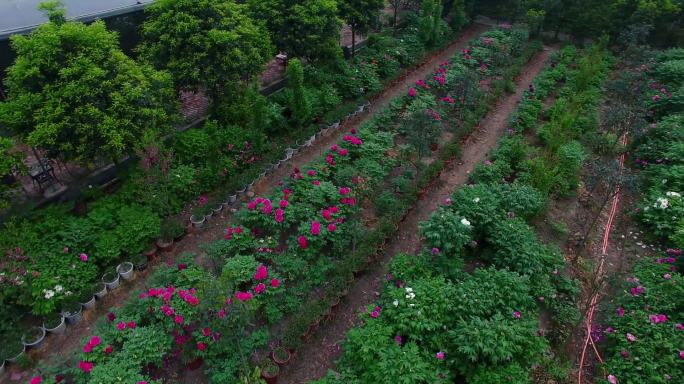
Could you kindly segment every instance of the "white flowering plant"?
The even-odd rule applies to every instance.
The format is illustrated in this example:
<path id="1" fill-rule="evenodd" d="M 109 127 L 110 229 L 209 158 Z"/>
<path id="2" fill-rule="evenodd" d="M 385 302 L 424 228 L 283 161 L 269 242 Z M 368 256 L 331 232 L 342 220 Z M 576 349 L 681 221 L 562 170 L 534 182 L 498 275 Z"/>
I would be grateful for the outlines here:
<path id="1" fill-rule="evenodd" d="M 668 238 L 674 241 L 678 231 L 681 232 L 684 228 L 684 199 L 681 192 L 677 191 L 663 191 L 659 188 L 653 188 L 645 199 L 643 204 L 638 211 L 638 216 L 641 221 L 650 228 L 652 232 L 663 239 Z"/>
<path id="2" fill-rule="evenodd" d="M 427 246 L 435 248 L 435 253 L 440 253 L 444 252 L 449 257 L 459 256 L 465 246 L 473 240 L 473 227 L 474 223 L 466 217 L 450 209 L 444 207 L 439 209 L 431 215 L 430 219 L 420 224 L 420 229 L 421 233 L 426 239 Z"/>

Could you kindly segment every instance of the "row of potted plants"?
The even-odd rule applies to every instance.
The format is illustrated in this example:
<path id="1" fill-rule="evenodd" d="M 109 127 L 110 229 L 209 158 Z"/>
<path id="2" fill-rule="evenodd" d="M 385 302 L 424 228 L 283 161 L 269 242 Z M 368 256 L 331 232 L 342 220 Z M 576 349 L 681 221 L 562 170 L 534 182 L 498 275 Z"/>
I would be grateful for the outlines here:
<path id="1" fill-rule="evenodd" d="M 5 360 L 9 362 L 16 362 L 21 359 L 27 349 L 36 348 L 43 342 L 47 334 L 63 334 L 66 332 L 67 324 L 77 324 L 83 319 L 83 310 L 94 309 L 98 300 L 102 300 L 106 296 L 108 292 L 118 288 L 121 284 L 121 280 L 128 281 L 134 278 L 135 269 L 141 270 L 147 267 L 146 260 L 144 263 L 135 265 L 131 262 L 124 262 L 118 265 L 113 271 L 107 272 L 103 275 L 100 282 L 95 284 L 92 289 L 80 293 L 75 300 L 71 300 L 64 305 L 61 312 L 46 316 L 43 320 L 43 325 L 30 327 L 21 337 L 21 344 L 17 344 L 16 354 L 10 352 L 10 355 L 0 359 L 4 368 Z"/>
<path id="2" fill-rule="evenodd" d="M 241 188 L 221 202 L 219 201 L 212 205 L 202 202 L 194 210 L 189 220 L 193 228 L 202 228 L 216 214 L 220 213 L 223 209 L 236 206 L 241 200 L 245 196 L 253 195 L 252 191 L 255 184 L 271 172 L 283 166 L 291 159 L 299 153 L 302 149 L 313 146 L 317 139 L 328 135 L 338 130 L 344 122 L 353 118 L 363 113 L 370 107 L 370 101 L 360 105 L 352 112 L 340 120 L 328 125 L 322 125 L 319 131 L 303 142 L 297 142 L 294 148 L 287 148 L 285 151 L 285 157 L 275 163 L 265 166 L 263 170 L 256 179 Z"/>

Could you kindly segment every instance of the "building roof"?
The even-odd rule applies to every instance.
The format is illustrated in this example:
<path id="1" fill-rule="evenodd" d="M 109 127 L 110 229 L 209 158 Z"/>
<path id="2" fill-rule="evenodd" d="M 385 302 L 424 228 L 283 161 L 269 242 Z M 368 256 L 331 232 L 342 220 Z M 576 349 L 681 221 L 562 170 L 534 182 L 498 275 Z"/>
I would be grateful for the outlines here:
<path id="1" fill-rule="evenodd" d="M 14 34 L 26 34 L 47 21 L 47 17 L 36 7 L 44 0 L 0 0 L 0 40 L 5 40 Z M 115 16 L 142 9 L 155 0 L 61 0 L 65 7 L 68 20 L 77 20 L 86 22 L 98 19 Z"/>

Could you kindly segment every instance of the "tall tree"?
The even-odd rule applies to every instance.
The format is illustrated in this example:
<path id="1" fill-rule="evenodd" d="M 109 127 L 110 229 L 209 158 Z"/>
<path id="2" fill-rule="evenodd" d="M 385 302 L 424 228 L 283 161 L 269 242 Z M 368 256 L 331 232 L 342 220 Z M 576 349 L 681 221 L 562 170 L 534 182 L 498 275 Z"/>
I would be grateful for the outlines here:
<path id="1" fill-rule="evenodd" d="M 144 41 L 140 48 L 141 56 L 147 59 L 157 67 L 170 70 L 178 87 L 194 89 L 206 88 L 212 96 L 216 98 L 253 78 L 262 71 L 266 62 L 272 58 L 273 50 L 267 31 L 249 18 L 243 5 L 239 5 L 229 0 L 159 0 L 146 9 L 150 16 L 143 25 L 142 30 Z"/>
<path id="2" fill-rule="evenodd" d="M 354 55 L 356 50 L 356 33 L 367 33 L 377 22 L 381 11 L 384 7 L 384 0 L 349 0 L 340 2 L 339 9 L 341 17 L 350 25 L 352 33 L 352 55 Z"/>
<path id="3" fill-rule="evenodd" d="M 78 22 L 66 22 L 59 8 L 53 8 L 59 15 L 49 14 L 49 22 L 39 27 L 27 36 L 12 36 L 12 46 L 17 56 L 13 65 L 8 69 L 5 81 L 9 97 L 0 106 L 0 120 L 22 136 L 28 144 L 45 149 L 52 157 L 88 163 L 104 156 L 116 159 L 133 149 L 145 131 L 168 128 L 175 113 L 176 99 L 170 75 L 137 63 L 120 50 L 116 33 L 108 31 L 103 22 L 98 21 L 88 25 Z"/>
<path id="4" fill-rule="evenodd" d="M 339 38 L 341 21 L 338 17 L 338 0 L 248 0 L 248 6 L 252 17 L 265 25 L 270 32 L 276 46 L 279 50 L 287 52 L 290 57 L 296 57 L 305 58 L 311 61 L 319 61 L 328 59 L 332 56 L 340 55 Z"/>
<path id="5" fill-rule="evenodd" d="M 450 14 L 450 25 L 453 31 L 460 31 L 464 26 L 468 24 L 468 18 L 466 12 L 466 7 L 465 0 L 453 0 L 451 5 Z"/>

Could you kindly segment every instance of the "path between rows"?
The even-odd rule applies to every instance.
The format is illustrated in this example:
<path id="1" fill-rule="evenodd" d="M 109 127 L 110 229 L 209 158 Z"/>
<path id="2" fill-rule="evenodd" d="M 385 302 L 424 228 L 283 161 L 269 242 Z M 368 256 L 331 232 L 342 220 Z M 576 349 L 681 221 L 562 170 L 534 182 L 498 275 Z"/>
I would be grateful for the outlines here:
<path id="1" fill-rule="evenodd" d="M 278 384 L 302 384 L 314 379 L 323 377 L 329 369 L 333 368 L 334 362 L 342 353 L 339 343 L 350 329 L 359 324 L 358 314 L 368 305 L 376 301 L 382 286 L 389 262 L 394 255 L 404 252 L 409 253 L 416 253 L 420 250 L 421 242 L 417 225 L 428 218 L 453 192 L 456 188 L 466 182 L 469 174 L 477 164 L 485 160 L 488 154 L 496 145 L 507 129 L 509 119 L 527 87 L 543 68 L 552 50 L 546 49 L 533 57 L 516 80 L 516 92 L 503 97 L 482 120 L 477 128 L 464 144 L 461 159 L 448 165 L 436 181 L 418 200 L 391 241 L 382 258 L 372 270 L 358 278 L 350 290 L 346 300 L 342 302 L 337 315 L 327 323 L 320 326 L 311 341 L 298 351 L 296 355 L 289 364 L 281 368 Z"/>
<path id="2" fill-rule="evenodd" d="M 408 86 L 431 75 L 440 63 L 449 59 L 473 37 L 487 30 L 488 26 L 480 24 L 472 24 L 456 41 L 440 52 L 431 56 L 401 81 L 391 85 L 371 103 L 367 113 L 344 122 L 338 131 L 316 140 L 313 146 L 302 151 L 286 164 L 257 182 L 254 187 L 254 192 L 258 195 L 268 194 L 278 186 L 279 182 L 288 177 L 294 167 L 300 167 L 319 158 L 327 148 L 338 141 L 352 128 L 362 124 L 384 108 L 396 97 L 405 92 Z M 82 322 L 74 326 L 69 326 L 64 335 L 48 335 L 40 347 L 28 353 L 33 360 L 45 360 L 59 362 L 71 351 L 80 346 L 81 340 L 90 335 L 96 319 L 103 317 L 113 308 L 120 307 L 130 298 L 130 292 L 148 287 L 146 283 L 152 268 L 148 268 L 145 272 L 137 272 L 140 276 L 107 295 L 103 300 L 99 301 L 95 310 L 85 311 Z M 218 217 L 212 218 L 204 228 L 188 235 L 175 245 L 173 251 L 159 258 L 154 264 L 169 262 L 175 260 L 183 253 L 203 254 L 201 246 L 223 237 L 225 229 L 233 219 L 232 213 L 224 208 Z M 25 381 L 27 376 L 6 374 L 4 378 L 0 376 L 0 383 L 19 381 Z"/>

